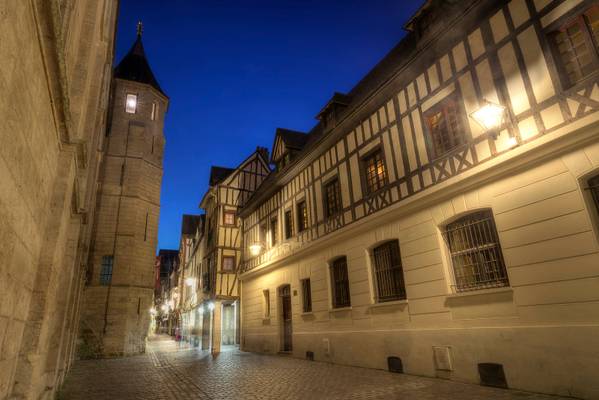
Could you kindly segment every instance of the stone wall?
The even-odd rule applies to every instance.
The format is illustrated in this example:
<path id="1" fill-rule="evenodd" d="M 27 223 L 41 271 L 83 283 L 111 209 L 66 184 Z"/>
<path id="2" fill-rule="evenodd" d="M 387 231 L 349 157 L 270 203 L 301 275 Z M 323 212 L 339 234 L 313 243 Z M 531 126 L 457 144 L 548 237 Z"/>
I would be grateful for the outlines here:
<path id="1" fill-rule="evenodd" d="M 3 122 L 0 126 L 0 235 L 0 294 L 0 398 L 51 398 L 62 381 L 73 359 L 82 282 L 95 202 L 95 185 L 105 124 L 118 0 L 49 1 L 45 0 L 9 0 L 0 5 L 0 93 L 0 118 Z"/>

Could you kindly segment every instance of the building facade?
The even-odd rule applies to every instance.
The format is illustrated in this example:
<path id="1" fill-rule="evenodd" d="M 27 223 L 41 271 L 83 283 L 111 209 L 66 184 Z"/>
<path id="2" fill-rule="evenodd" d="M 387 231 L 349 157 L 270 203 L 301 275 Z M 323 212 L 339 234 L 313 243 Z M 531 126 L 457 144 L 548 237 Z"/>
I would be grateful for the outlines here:
<path id="1" fill-rule="evenodd" d="M 473 0 L 456 2 L 428 0 L 406 24 L 407 36 L 347 94 L 336 93 L 318 115 L 319 122 L 309 133 L 277 130 L 271 161 L 277 166 L 239 212 L 243 223 L 244 254 L 240 272 L 242 307 L 242 350 L 264 352 L 288 352 L 297 357 L 540 392 L 591 398 L 599 397 L 596 374 L 599 367 L 599 66 L 599 8 L 596 1 Z"/>
<path id="2" fill-rule="evenodd" d="M 151 317 L 149 311 L 153 304 L 154 280 L 154 267 L 157 239 L 163 154 L 165 140 L 163 132 L 164 118 L 168 105 L 168 99 L 159 85 L 151 70 L 144 51 L 140 23 L 136 40 L 129 52 L 115 68 L 108 128 L 98 188 L 98 207 L 94 224 L 81 324 L 82 334 L 86 351 L 104 356 L 116 356 L 140 353 L 145 350 L 145 342 Z"/>
<path id="3" fill-rule="evenodd" d="M 0 221 L 0 255 L 3 260 L 0 269 L 0 398 L 52 398 L 72 363 L 75 352 L 81 299 L 96 203 L 96 185 L 106 128 L 118 4 L 118 0 L 74 1 L 4 1 L 0 6 L 0 91 L 0 144 Z"/>

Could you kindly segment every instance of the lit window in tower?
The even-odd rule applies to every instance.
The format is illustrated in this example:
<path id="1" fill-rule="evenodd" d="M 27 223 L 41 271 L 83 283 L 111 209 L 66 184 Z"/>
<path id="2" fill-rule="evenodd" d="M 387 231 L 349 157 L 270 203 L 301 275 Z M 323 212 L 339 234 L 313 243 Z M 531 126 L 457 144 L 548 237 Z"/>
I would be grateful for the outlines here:
<path id="1" fill-rule="evenodd" d="M 132 114 L 136 113 L 137 101 L 137 95 L 133 94 L 127 94 L 126 99 L 126 106 L 125 111 L 128 113 Z"/>

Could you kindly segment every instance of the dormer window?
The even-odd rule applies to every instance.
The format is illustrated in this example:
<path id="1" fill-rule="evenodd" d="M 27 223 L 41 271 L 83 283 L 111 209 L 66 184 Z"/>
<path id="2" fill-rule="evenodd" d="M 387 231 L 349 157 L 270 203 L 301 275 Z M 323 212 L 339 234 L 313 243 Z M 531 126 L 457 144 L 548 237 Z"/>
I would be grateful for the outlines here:
<path id="1" fill-rule="evenodd" d="M 350 97 L 344 94 L 335 92 L 333 96 L 320 112 L 317 117 L 321 122 L 322 125 L 325 130 L 329 130 L 335 127 L 338 121 L 338 117 L 340 112 L 349 105 L 350 101 Z"/>
<path id="2" fill-rule="evenodd" d="M 134 114 L 136 113 L 137 103 L 137 95 L 135 94 L 127 94 L 126 97 L 126 105 L 125 109 L 126 113 Z"/>

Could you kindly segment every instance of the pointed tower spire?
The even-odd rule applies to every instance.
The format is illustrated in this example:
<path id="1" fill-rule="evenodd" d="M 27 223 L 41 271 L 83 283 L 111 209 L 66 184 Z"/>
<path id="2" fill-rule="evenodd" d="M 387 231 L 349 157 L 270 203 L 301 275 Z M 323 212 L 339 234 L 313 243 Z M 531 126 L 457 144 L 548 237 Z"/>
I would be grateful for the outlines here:
<path id="1" fill-rule="evenodd" d="M 137 37 L 140 39 L 143 33 L 143 24 L 141 20 L 140 19 L 137 23 Z"/>

